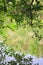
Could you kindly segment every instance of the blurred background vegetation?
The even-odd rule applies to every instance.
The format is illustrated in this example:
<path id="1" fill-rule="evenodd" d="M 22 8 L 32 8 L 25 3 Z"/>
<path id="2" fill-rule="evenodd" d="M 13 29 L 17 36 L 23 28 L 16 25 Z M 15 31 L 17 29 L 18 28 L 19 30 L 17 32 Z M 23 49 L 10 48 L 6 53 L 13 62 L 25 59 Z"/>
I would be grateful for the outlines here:
<path id="1" fill-rule="evenodd" d="M 37 56 L 43 56 L 43 0 L 0 0 L 0 42 L 4 42 L 6 45 L 12 48 L 17 51 L 21 52 L 25 54 L 29 53 Z"/>

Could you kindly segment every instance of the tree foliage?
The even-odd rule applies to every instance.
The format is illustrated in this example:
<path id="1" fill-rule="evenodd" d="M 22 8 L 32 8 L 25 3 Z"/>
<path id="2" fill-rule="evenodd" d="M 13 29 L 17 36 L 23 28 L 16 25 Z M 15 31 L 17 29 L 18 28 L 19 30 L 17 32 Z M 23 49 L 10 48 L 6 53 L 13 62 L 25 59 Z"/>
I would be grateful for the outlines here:
<path id="1" fill-rule="evenodd" d="M 13 32 L 14 30 L 14 29 L 17 25 L 17 28 L 19 24 L 20 26 L 23 22 L 24 25 L 22 25 L 25 27 L 25 25 L 26 24 L 27 25 L 31 26 L 32 29 L 35 35 L 36 38 L 37 36 L 38 40 L 41 40 L 43 38 L 43 34 L 42 36 L 43 33 L 38 33 L 40 32 L 40 30 L 43 32 L 41 29 L 42 27 L 43 29 L 43 22 L 40 21 L 43 19 L 43 4 L 42 6 L 43 2 L 42 0 L 0 0 L 0 34 L 4 37 L 5 37 L 4 43 L 5 42 L 7 38 L 4 36 L 4 34 L 5 30 L 3 33 L 3 29 L 6 28 L 10 28 Z M 1 42 L 0 47 L 0 65 L 15 65 L 13 64 L 17 65 L 18 62 L 19 64 L 20 65 L 32 65 L 31 60 L 33 59 L 31 58 L 25 59 L 24 57 L 18 54 L 15 54 L 13 49 L 13 52 L 12 49 L 8 50 L 6 52 L 6 48 L 4 49 L 3 50 L 4 46 L 3 48 L 1 44 L 2 44 Z M 16 58 L 16 62 L 15 60 L 7 62 L 4 62 L 6 55 L 8 55 L 12 57 L 13 54 L 14 58 Z M 15 21 L 15 22 L 13 22 L 13 18 Z M 9 51 L 11 50 L 12 52 Z M 16 22 L 16 24 L 14 23 Z M 25 24 L 24 24 L 24 22 L 25 22 Z M 23 60 L 23 64 L 22 62 Z M 4 55 L 3 56 L 3 54 L 4 54 Z M 38 65 L 38 64 L 37 63 L 37 65 Z M 26 22 L 25 21 L 26 20 Z"/>
<path id="2" fill-rule="evenodd" d="M 13 30 L 13 28 L 11 26 L 9 26 L 9 24 L 8 25 L 6 25 L 5 26 L 3 25 L 5 21 L 6 17 L 10 17 L 10 22 L 13 23 L 12 19 L 15 19 L 17 26 L 22 24 L 22 23 L 24 23 L 24 20 L 26 20 L 27 21 L 26 24 L 29 24 L 33 30 L 34 33 L 35 33 L 35 36 L 40 37 L 40 35 L 38 36 L 38 34 L 37 34 L 39 31 L 37 32 L 37 30 L 34 30 L 34 26 L 36 28 L 38 27 L 40 30 L 43 27 L 43 23 L 40 22 L 43 19 L 43 15 L 42 14 L 43 13 L 42 11 L 43 10 L 43 5 L 42 4 L 43 1 L 40 1 L 40 0 L 0 0 L 0 27 L 1 29 L 5 27 L 7 27 Z M 37 22 L 33 22 L 33 20 Z M 42 12 L 42 13 L 41 13 Z M 1 31 L 1 30 L 0 30 Z M 42 37 L 42 36 L 41 37 Z"/>
<path id="3" fill-rule="evenodd" d="M 15 52 L 12 48 L 8 49 L 10 48 L 6 47 L 4 43 L 0 43 L 0 65 L 33 65 L 33 63 L 32 59 L 34 59 L 30 57 L 28 58 L 24 58 L 26 57 L 22 54 L 18 52 Z M 39 63 L 35 63 L 37 64 L 34 64 L 35 65 L 39 65 Z"/>

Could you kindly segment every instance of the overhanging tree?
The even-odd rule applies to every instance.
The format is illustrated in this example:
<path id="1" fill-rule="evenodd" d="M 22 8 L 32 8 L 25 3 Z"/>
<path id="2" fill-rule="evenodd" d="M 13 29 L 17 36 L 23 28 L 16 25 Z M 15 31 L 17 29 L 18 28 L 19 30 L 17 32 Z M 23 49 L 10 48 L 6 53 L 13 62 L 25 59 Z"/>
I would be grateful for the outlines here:
<path id="1" fill-rule="evenodd" d="M 7 17 L 10 16 L 11 18 L 10 22 L 12 22 L 12 19 L 15 19 L 17 24 L 17 25 L 19 24 L 20 26 L 21 22 L 23 22 L 24 21 L 24 19 L 28 21 L 26 23 L 29 24 L 33 30 L 33 31 L 35 33 L 35 36 L 37 36 L 40 37 L 40 35 L 38 36 L 37 32 L 38 33 L 37 30 L 34 30 L 34 27 L 38 27 L 40 28 L 43 27 L 43 24 L 41 24 L 41 22 L 40 22 L 41 19 L 39 19 L 40 13 L 39 11 L 42 11 L 43 10 L 43 5 L 40 2 L 39 0 L 0 0 L 0 13 L 2 13 L 3 12 L 4 13 L 3 17 L 1 17 L 2 19 L 0 19 L 0 25 L 1 25 L 1 29 L 4 28 L 3 23 L 4 23 L 4 18 L 6 15 Z M 13 30 L 9 25 L 6 26 Z M 33 20 L 35 20 L 36 22 L 33 23 Z M 2 16 L 1 14 L 0 16 Z M 39 15 L 38 12 L 39 12 Z M 3 20 L 2 20 L 3 19 Z M 2 21 L 3 21 L 3 22 Z"/>

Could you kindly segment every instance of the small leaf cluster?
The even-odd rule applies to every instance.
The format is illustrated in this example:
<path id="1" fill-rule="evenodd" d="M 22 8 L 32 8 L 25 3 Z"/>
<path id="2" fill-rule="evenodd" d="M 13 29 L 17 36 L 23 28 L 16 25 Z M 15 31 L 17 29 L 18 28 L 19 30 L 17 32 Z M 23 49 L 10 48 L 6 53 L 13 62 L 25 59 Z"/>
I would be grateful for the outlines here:
<path id="1" fill-rule="evenodd" d="M 0 65 L 32 65 L 33 61 L 31 60 L 34 59 L 30 57 L 26 58 L 25 57 L 24 55 L 18 52 L 15 52 L 12 48 L 8 49 L 3 43 L 0 43 Z M 35 64 L 34 63 L 34 65 L 35 65 Z M 37 64 L 36 63 L 36 65 L 37 65 Z"/>

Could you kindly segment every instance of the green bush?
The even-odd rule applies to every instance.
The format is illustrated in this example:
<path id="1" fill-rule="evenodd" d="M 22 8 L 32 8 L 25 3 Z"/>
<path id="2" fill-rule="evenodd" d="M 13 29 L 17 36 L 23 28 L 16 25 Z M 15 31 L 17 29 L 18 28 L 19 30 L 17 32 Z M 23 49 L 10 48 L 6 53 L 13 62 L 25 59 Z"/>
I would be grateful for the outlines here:
<path id="1" fill-rule="evenodd" d="M 27 58 L 24 58 L 26 57 L 22 54 L 18 52 L 13 52 L 15 51 L 11 48 L 12 49 L 8 49 L 4 44 L 5 43 L 0 43 L 0 65 L 18 65 L 16 64 L 21 65 L 32 65 L 33 62 L 31 57 Z M 36 65 L 37 65 L 37 64 L 36 63 Z"/>

